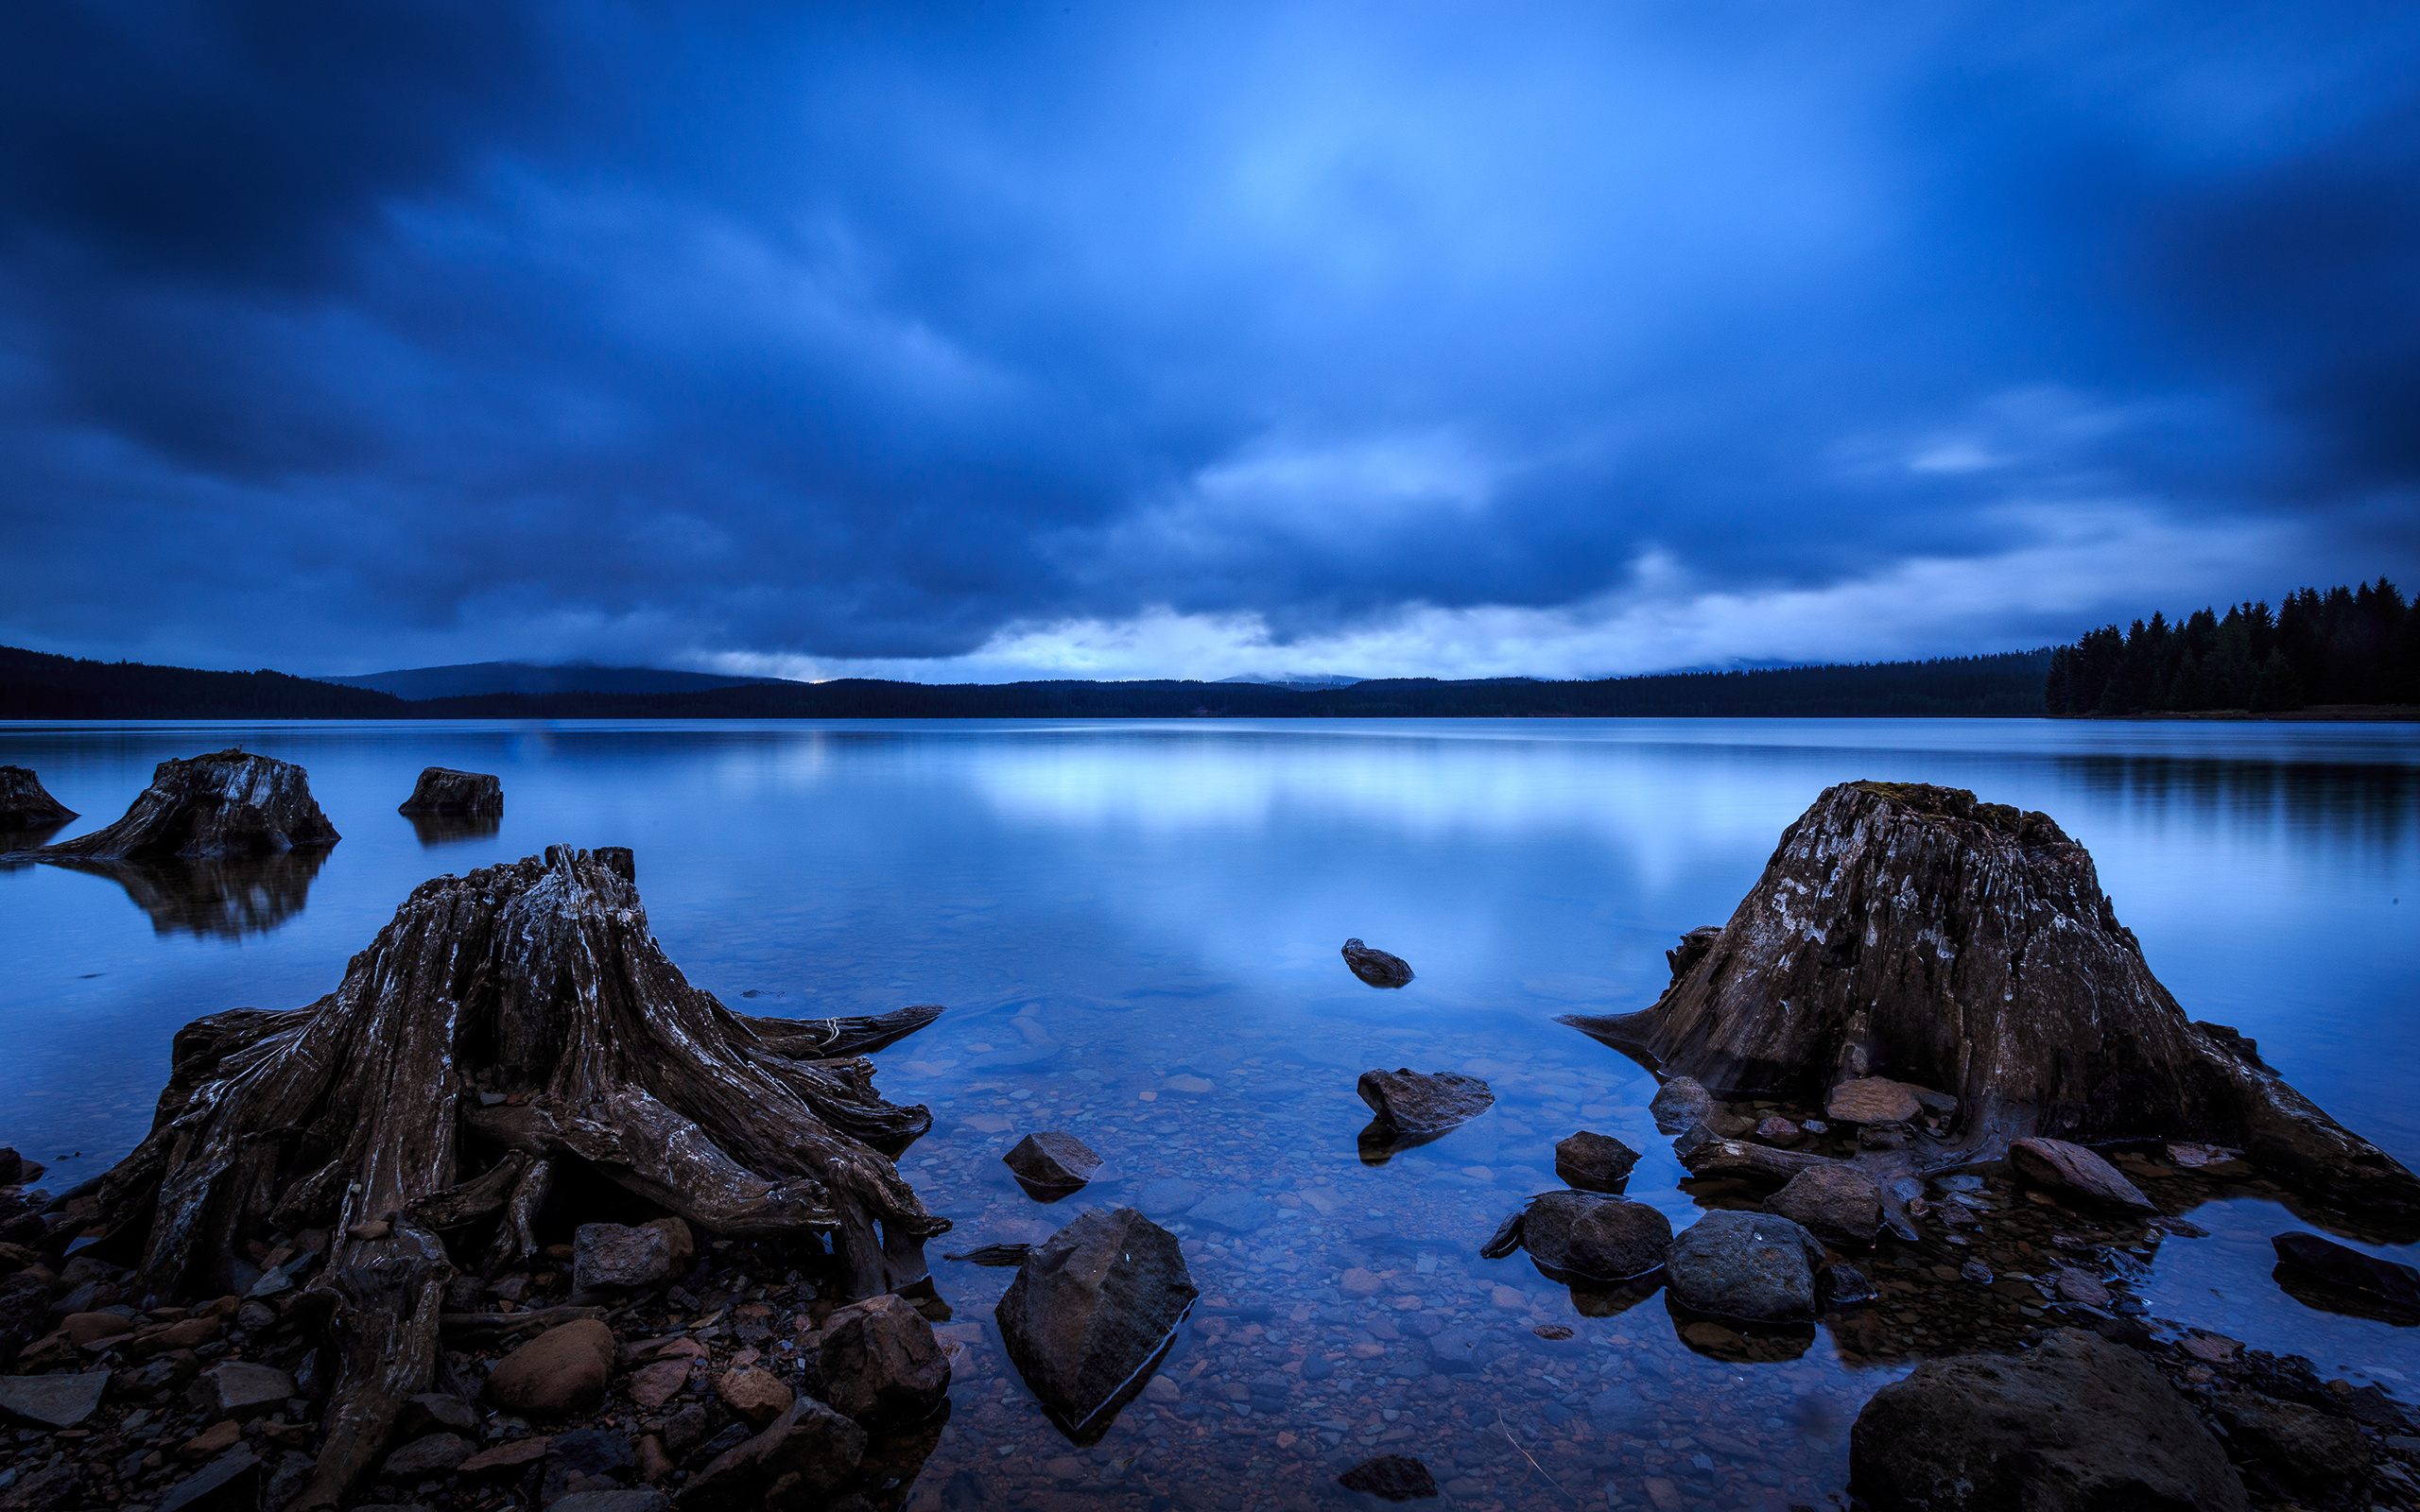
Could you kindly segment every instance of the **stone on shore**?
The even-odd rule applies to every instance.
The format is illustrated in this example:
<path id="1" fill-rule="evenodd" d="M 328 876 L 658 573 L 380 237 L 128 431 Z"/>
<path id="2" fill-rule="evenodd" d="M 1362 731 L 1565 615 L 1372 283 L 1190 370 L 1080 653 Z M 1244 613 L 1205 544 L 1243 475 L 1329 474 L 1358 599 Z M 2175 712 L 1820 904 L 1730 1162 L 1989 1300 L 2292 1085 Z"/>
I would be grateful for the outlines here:
<path id="1" fill-rule="evenodd" d="M 0 1377 L 0 1419 L 26 1428 L 53 1431 L 77 1427 L 97 1409 L 112 1377 L 108 1370 L 77 1374 Z"/>
<path id="2" fill-rule="evenodd" d="M 1801 1170 L 1763 1204 L 1766 1211 L 1797 1224 L 1825 1243 L 1846 1247 L 1869 1246 L 1883 1223 L 1880 1188 L 1862 1173 L 1845 1165 L 1826 1165 Z"/>
<path id="3" fill-rule="evenodd" d="M 1607 1193 L 1618 1191 L 1640 1156 L 1616 1138 L 1582 1129 L 1555 1144 L 1555 1173 L 1574 1188 Z"/>
<path id="4" fill-rule="evenodd" d="M 608 1222 L 579 1225 L 574 1237 L 574 1281 L 578 1290 L 637 1290 L 662 1283 L 673 1274 L 671 1237 L 665 1229 L 654 1227 L 628 1227 Z"/>
<path id="5" fill-rule="evenodd" d="M 1717 1110 L 1716 1101 L 1703 1086 L 1688 1076 L 1675 1076 L 1662 1085 L 1650 1105 L 1650 1111 L 1660 1133 L 1681 1134 L 1695 1125 L 1710 1120 Z"/>
<path id="6" fill-rule="evenodd" d="M 1089 1182 L 1104 1164 L 1099 1156 L 1073 1135 L 1057 1129 L 1031 1134 L 1021 1140 L 1002 1160 L 1020 1179 L 1040 1188 L 1074 1190 Z"/>
<path id="7" fill-rule="evenodd" d="M 1539 1194 L 1482 1251 L 1493 1258 L 1510 1252 L 1512 1241 L 1528 1251 L 1534 1263 L 1556 1278 L 1616 1282 L 1646 1274 L 1663 1264 L 1673 1235 L 1668 1219 L 1656 1209 L 1622 1196 L 1575 1190 Z"/>
<path id="8" fill-rule="evenodd" d="M 2364 1294 L 2395 1312 L 2408 1313 L 2420 1321 L 2420 1271 L 2408 1264 L 2376 1258 L 2309 1232 L 2295 1231 L 2274 1236 L 2271 1242 L 2281 1263 L 2330 1285 Z"/>
<path id="9" fill-rule="evenodd" d="M 230 1360 L 204 1370 L 192 1389 L 212 1417 L 246 1421 L 283 1411 L 287 1400 L 297 1395 L 296 1383 L 288 1372 L 260 1364 Z"/>
<path id="10" fill-rule="evenodd" d="M 1486 1081 L 1451 1072 L 1424 1074 L 1398 1067 L 1395 1071 L 1374 1070 L 1363 1073 L 1356 1089 L 1380 1123 L 1405 1135 L 1427 1135 L 1447 1131 L 1488 1110 L 1495 1099 Z"/>
<path id="11" fill-rule="evenodd" d="M 562 1324 L 520 1346 L 499 1361 L 486 1382 L 485 1396 L 500 1411 L 536 1420 L 554 1421 L 592 1409 L 603 1397 L 612 1375 L 615 1345 L 611 1330 L 601 1320 L 587 1318 Z"/>
<path id="12" fill-rule="evenodd" d="M 2239 1512 L 2248 1506 L 2244 1486 L 2225 1452 L 2159 1373 L 2134 1351 L 2080 1331 L 2062 1329 L 2027 1354 L 1978 1355 L 1925 1362 L 1907 1379 L 1879 1390 L 1859 1415 L 1851 1433 L 1851 1491 L 1878 1512 L 1971 1512 L 2015 1507 L 2028 1512 L 2096 1512 L 2118 1507 L 2202 1512 Z"/>
<path id="13" fill-rule="evenodd" d="M 730 1409 L 755 1428 L 762 1429 L 787 1411 L 795 1398 L 793 1391 L 769 1369 L 742 1368 L 726 1371 L 714 1381 L 715 1393 Z"/>
<path id="14" fill-rule="evenodd" d="M 1924 1109 L 1913 1090 L 1893 1079 L 1878 1077 L 1848 1079 L 1835 1086 L 1827 1096 L 1824 1114 L 1829 1121 L 1863 1125 L 1905 1124 L 1918 1117 Z"/>
<path id="15" fill-rule="evenodd" d="M 2142 1212 L 2156 1212 L 2156 1205 L 2096 1152 L 2067 1142 L 2040 1137 L 2014 1140 L 2009 1147 L 2009 1160 L 2015 1169 L 2031 1182 L 2060 1196 L 2074 1198 L 2087 1205 Z"/>
<path id="16" fill-rule="evenodd" d="M 1175 1237 L 1131 1208 L 1084 1212 L 1032 1253 L 998 1302 L 994 1314 L 1007 1352 L 1026 1383 L 1069 1437 L 1085 1444 L 1098 1441 L 1148 1376 L 1148 1366 L 1166 1349 L 1197 1297 Z"/>
<path id="17" fill-rule="evenodd" d="M 388 1479 L 415 1481 L 444 1476 L 456 1471 L 477 1452 L 475 1444 L 454 1433 L 436 1433 L 407 1442 L 389 1453 L 381 1468 L 381 1474 Z"/>
<path id="18" fill-rule="evenodd" d="M 885 1294 L 836 1310 L 826 1321 L 821 1334 L 821 1368 L 824 1384 L 823 1399 L 847 1417 L 869 1426 L 905 1425 L 927 1418 L 946 1394 L 952 1375 L 948 1356 L 928 1321 L 897 1295 Z"/>
<path id="19" fill-rule="evenodd" d="M 1349 939 L 1343 944 L 1341 954 L 1349 968 L 1357 977 L 1368 985 L 1380 988 L 1401 988 L 1413 981 L 1414 972 L 1403 959 L 1389 953 L 1366 946 L 1358 937 Z"/>
<path id="20" fill-rule="evenodd" d="M 1753 1321 L 1797 1321 L 1814 1315 L 1816 1272 L 1823 1260 L 1822 1245 L 1796 1222 L 1773 1214 L 1715 1210 L 1674 1237 L 1665 1258 L 1670 1291 L 1685 1306 L 1700 1312 Z"/>
<path id="21" fill-rule="evenodd" d="M 497 776 L 430 766 L 421 772 L 411 795 L 396 811 L 404 816 L 453 816 L 487 817 L 502 815 L 503 807 L 500 782 Z"/>

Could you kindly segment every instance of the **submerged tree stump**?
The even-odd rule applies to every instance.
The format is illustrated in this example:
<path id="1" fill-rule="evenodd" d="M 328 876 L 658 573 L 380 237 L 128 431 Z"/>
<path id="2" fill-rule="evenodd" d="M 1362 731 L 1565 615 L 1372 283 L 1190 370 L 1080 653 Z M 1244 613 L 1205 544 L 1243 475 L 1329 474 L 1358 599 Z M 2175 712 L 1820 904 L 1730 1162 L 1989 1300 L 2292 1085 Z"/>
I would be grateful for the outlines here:
<path id="1" fill-rule="evenodd" d="M 13 765 L 0 765 L 0 832 L 54 827 L 79 816 L 46 792 L 33 769 Z"/>
<path id="2" fill-rule="evenodd" d="M 41 850 L 42 857 L 121 860 L 191 859 L 268 854 L 303 847 L 332 845 L 341 837 L 311 796 L 305 771 L 299 765 L 233 748 L 191 758 L 167 760 L 157 765 L 150 784 L 113 825 Z"/>
<path id="3" fill-rule="evenodd" d="M 875 1296 L 925 1277 L 924 1242 L 951 1225 L 925 1209 L 890 1158 L 931 1125 L 928 1110 L 883 1103 L 858 1053 L 929 1021 L 940 1010 L 804 1024 L 741 1018 L 684 980 L 649 936 L 629 850 L 552 848 L 539 857 L 422 884 L 326 998 L 296 1010 L 236 1009 L 197 1021 L 176 1036 L 172 1076 L 147 1139 L 99 1181 L 100 1253 L 135 1266 L 134 1289 L 165 1298 L 216 1292 L 244 1241 L 321 1228 L 334 1230 L 329 1261 L 299 1304 L 321 1309 L 338 1364 L 316 1476 L 297 1506 L 333 1505 L 385 1447 L 402 1404 L 430 1387 L 446 1282 L 459 1270 L 527 1259 L 550 1190 L 581 1168 L 716 1234 L 828 1237 L 850 1296 Z"/>
<path id="4" fill-rule="evenodd" d="M 2272 1176 L 2314 1198 L 2406 1227 L 2420 1225 L 2420 1178 L 2298 1094 L 2231 1028 L 2191 1022 L 2157 979 L 2100 886 L 2090 855 L 2046 816 L 1977 800 L 1970 792 L 1916 784 L 1853 782 L 1830 787 L 1785 833 L 1759 880 L 1720 931 L 1693 930 L 1672 954 L 1673 981 L 1652 1007 L 1634 1014 L 1562 1020 L 1655 1066 L 1737 1097 L 1818 1095 L 1841 1080 L 1876 1074 L 1956 1094 L 1942 1142 L 1917 1153 L 1927 1168 L 2001 1158 L 2011 1142 L 2036 1134 L 2086 1144 L 2159 1137 L 2238 1146 Z"/>
<path id="5" fill-rule="evenodd" d="M 411 795 L 397 810 L 406 816 L 439 816 L 489 817 L 502 815 L 503 803 L 500 780 L 493 775 L 468 772 L 430 765 L 421 772 Z"/>

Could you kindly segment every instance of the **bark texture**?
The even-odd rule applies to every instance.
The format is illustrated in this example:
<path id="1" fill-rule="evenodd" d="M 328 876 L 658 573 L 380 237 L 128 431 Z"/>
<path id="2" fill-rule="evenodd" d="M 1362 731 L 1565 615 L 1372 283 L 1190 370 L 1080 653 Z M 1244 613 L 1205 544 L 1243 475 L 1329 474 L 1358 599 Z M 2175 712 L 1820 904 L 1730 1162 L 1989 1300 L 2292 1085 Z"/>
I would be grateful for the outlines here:
<path id="1" fill-rule="evenodd" d="M 1719 932 L 1693 931 L 1671 955 L 1675 977 L 1654 1006 L 1634 1014 L 1562 1022 L 1732 1096 L 1814 1095 L 1847 1078 L 1881 1075 L 1958 1095 L 1941 1139 L 1917 1152 L 1927 1168 L 1998 1158 L 2014 1140 L 2038 1135 L 2084 1143 L 2166 1137 L 2238 1146 L 2268 1173 L 2315 1199 L 2403 1226 L 2420 1225 L 2420 1178 L 2293 1091 L 2233 1029 L 2191 1022 L 2154 976 L 2100 885 L 2090 855 L 2045 815 L 1980 801 L 1964 790 L 1865 782 L 1829 787 L 1784 833 L 1761 878 Z"/>
<path id="2" fill-rule="evenodd" d="M 158 765 L 151 782 L 120 820 L 102 829 L 41 850 L 42 857 L 130 860 L 193 859 L 271 854 L 298 848 L 331 845 L 341 838 L 311 796 L 305 771 L 300 765 L 232 748 L 191 758 L 172 759 Z"/>
<path id="3" fill-rule="evenodd" d="M 0 765 L 0 831 L 31 829 L 60 824 L 78 816 L 45 791 L 33 769 L 12 765 Z"/>
<path id="4" fill-rule="evenodd" d="M 478 817 L 500 816 L 504 810 L 500 781 L 496 776 L 433 766 L 424 768 L 420 774 L 411 796 L 397 809 L 404 816 L 441 816 Z"/>
<path id="5" fill-rule="evenodd" d="M 430 1386 L 446 1281 L 459 1270 L 525 1259 L 538 1242 L 532 1227 L 561 1175 L 582 1166 L 692 1224 L 721 1234 L 828 1236 L 851 1295 L 875 1296 L 924 1277 L 923 1242 L 946 1228 L 896 1173 L 890 1155 L 930 1125 L 926 1109 L 889 1106 L 872 1092 L 870 1065 L 849 1053 L 895 1037 L 900 1018 L 782 1026 L 820 1054 L 804 1057 L 767 1036 L 686 982 L 649 936 L 629 850 L 551 848 L 542 856 L 422 884 L 326 998 L 296 1010 L 238 1009 L 199 1020 L 181 1031 L 151 1135 L 102 1180 L 103 1250 L 136 1267 L 136 1286 L 165 1298 L 219 1291 L 229 1257 L 245 1240 L 317 1227 L 336 1230 L 330 1261 L 304 1298 L 323 1311 L 340 1363 L 316 1476 L 297 1506 L 333 1505 L 385 1447 L 402 1403 Z"/>

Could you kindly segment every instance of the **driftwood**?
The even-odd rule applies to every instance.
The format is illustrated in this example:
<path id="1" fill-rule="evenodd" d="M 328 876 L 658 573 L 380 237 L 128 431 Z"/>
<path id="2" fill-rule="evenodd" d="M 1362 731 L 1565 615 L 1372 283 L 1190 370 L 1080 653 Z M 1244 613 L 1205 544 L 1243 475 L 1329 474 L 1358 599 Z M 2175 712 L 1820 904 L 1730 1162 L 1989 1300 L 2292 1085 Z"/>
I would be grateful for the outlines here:
<path id="1" fill-rule="evenodd" d="M 304 769 L 299 765 L 233 748 L 191 758 L 168 760 L 158 765 L 151 782 L 119 820 L 102 829 L 41 850 L 44 859 L 75 857 L 121 861 L 265 855 L 305 847 L 332 845 L 341 838 L 311 796 Z"/>
<path id="2" fill-rule="evenodd" d="M 295 1011 L 239 1009 L 196 1021 L 175 1037 L 172 1073 L 148 1138 L 101 1179 L 97 1253 L 133 1265 L 132 1290 L 165 1299 L 225 1290 L 231 1258 L 246 1241 L 312 1228 L 333 1232 L 330 1259 L 296 1305 L 323 1319 L 338 1363 L 318 1469 L 298 1507 L 334 1505 L 384 1449 L 403 1402 L 429 1387 L 441 1332 L 527 1328 L 533 1314 L 452 1319 L 441 1314 L 447 1281 L 489 1257 L 525 1257 L 556 1173 L 580 1166 L 707 1231 L 828 1241 L 850 1296 L 888 1293 L 925 1277 L 924 1242 L 951 1225 L 926 1211 L 871 1137 L 896 1147 L 930 1126 L 928 1112 L 882 1103 L 863 1060 L 792 1058 L 682 976 L 649 936 L 629 850 L 551 848 L 543 856 L 422 884 L 326 998 Z M 896 1022 L 835 1021 L 809 1034 L 824 1047 L 878 1042 Z"/>
<path id="3" fill-rule="evenodd" d="M 1670 1074 L 1688 1075 L 1731 1096 L 1813 1096 L 1844 1078 L 1881 1074 L 1958 1096 L 1940 1141 L 1927 1141 L 1921 1164 L 1935 1168 L 1999 1158 L 2011 1141 L 2037 1134 L 2083 1143 L 2168 1137 L 2240 1147 L 2270 1175 L 2315 1198 L 2406 1228 L 2420 1228 L 2420 1178 L 2293 1091 L 2234 1030 L 2190 1021 L 2150 970 L 2100 887 L 2089 854 L 2046 816 L 1976 800 L 1970 792 L 1921 785 L 1858 782 L 1830 787 L 1785 833 L 1764 873 L 1723 928 L 1693 931 L 1671 954 L 1675 977 L 1654 1006 L 1635 1014 L 1562 1020 Z"/>

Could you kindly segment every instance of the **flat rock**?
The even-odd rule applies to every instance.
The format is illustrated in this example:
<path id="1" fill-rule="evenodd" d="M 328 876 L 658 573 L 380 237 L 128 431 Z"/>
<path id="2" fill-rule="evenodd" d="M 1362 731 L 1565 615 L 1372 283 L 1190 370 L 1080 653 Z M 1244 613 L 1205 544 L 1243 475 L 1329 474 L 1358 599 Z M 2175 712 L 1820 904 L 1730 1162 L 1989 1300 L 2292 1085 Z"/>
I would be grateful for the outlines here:
<path id="1" fill-rule="evenodd" d="M 1821 1244 L 1797 1223 L 1775 1214 L 1718 1211 L 1709 1212 L 1674 1237 L 1665 1259 L 1670 1289 L 1677 1300 L 1695 1311 L 1756 1321 L 1789 1321 L 1811 1317 L 1815 1311 L 1815 1275 L 1824 1256 Z"/>
<path id="2" fill-rule="evenodd" d="M 1557 1143 L 1555 1146 L 1555 1173 L 1574 1188 L 1602 1192 L 1617 1191 L 1639 1159 L 1639 1154 L 1613 1136 L 1582 1130 Z"/>
<path id="3" fill-rule="evenodd" d="M 1451 1072 L 1424 1074 L 1400 1067 L 1396 1071 L 1373 1070 L 1361 1074 L 1356 1090 L 1380 1122 L 1401 1133 L 1416 1135 L 1441 1133 L 1460 1125 L 1488 1109 L 1495 1099 L 1486 1081 Z"/>
<path id="4" fill-rule="evenodd" d="M 1064 1433 L 1080 1443 L 1097 1442 L 1143 1383 L 1200 1293 L 1191 1282 L 1175 1237 L 1131 1208 L 1084 1212 L 1033 1253 L 996 1304 L 995 1319 L 1011 1360 Z"/>
<path id="5" fill-rule="evenodd" d="M 1827 1120 L 1862 1125 L 1905 1124 L 1920 1116 L 1923 1107 L 1911 1089 L 1890 1078 L 1867 1077 L 1846 1080 L 1835 1086 L 1827 1095 L 1824 1112 Z"/>
<path id="6" fill-rule="evenodd" d="M 154 1512 L 252 1512 L 258 1494 L 261 1462 L 250 1449 L 238 1447 L 219 1455 L 196 1472 L 171 1487 L 161 1500 Z"/>
<path id="7" fill-rule="evenodd" d="M 1072 1134 L 1055 1130 L 1029 1134 L 1008 1152 L 1002 1160 L 1018 1177 L 1033 1185 L 1049 1189 L 1073 1189 L 1081 1187 L 1098 1174 L 1103 1163 L 1100 1157 Z"/>
<path id="8" fill-rule="evenodd" d="M 1398 1454 L 1387 1454 L 1362 1462 L 1338 1477 L 1339 1483 L 1348 1489 L 1373 1495 L 1391 1502 L 1437 1497 L 1438 1486 L 1430 1470 L 1421 1460 Z"/>
<path id="9" fill-rule="evenodd" d="M 2073 1143 L 2045 1137 L 2014 1140 L 2009 1147 L 2009 1160 L 2020 1174 L 2040 1187 L 2090 1205 L 2148 1213 L 2157 1211 L 2153 1203 L 2096 1152 Z"/>
<path id="10" fill-rule="evenodd" d="M 927 1418 L 946 1394 L 952 1374 L 947 1354 L 928 1322 L 905 1299 L 888 1293 L 834 1311 L 821 1330 L 821 1359 L 825 1401 L 847 1417 L 869 1426 L 903 1425 Z"/>
<path id="11" fill-rule="evenodd" d="M 1800 1171 L 1764 1203 L 1765 1210 L 1798 1224 L 1824 1242 L 1844 1246 L 1860 1246 L 1870 1244 L 1884 1221 L 1880 1189 L 1864 1174 L 1846 1166 L 1818 1166 Z"/>
<path id="12" fill-rule="evenodd" d="M 288 1400 L 298 1395 L 294 1380 L 287 1372 L 264 1365 L 230 1360 L 202 1371 L 195 1390 L 205 1394 L 206 1411 L 214 1418 L 229 1418 L 243 1422 L 283 1411 Z"/>
<path id="13" fill-rule="evenodd" d="M 754 1428 L 762 1429 L 787 1411 L 796 1394 L 769 1370 L 744 1368 L 723 1372 L 713 1383 L 717 1397 Z"/>
<path id="14" fill-rule="evenodd" d="M 2420 1271 L 2409 1264 L 2379 1259 L 2311 1233 L 2295 1231 L 2274 1236 L 2271 1242 L 2280 1261 L 2327 1283 L 2366 1294 L 2395 1310 L 2420 1315 Z"/>
<path id="15" fill-rule="evenodd" d="M 1677 1076 L 1664 1082 L 1650 1104 L 1650 1111 L 1660 1133 L 1681 1134 L 1699 1123 L 1707 1122 L 1717 1111 L 1717 1102 L 1703 1086 L 1688 1076 Z"/>
<path id="16" fill-rule="evenodd" d="M 476 1452 L 476 1446 L 462 1436 L 450 1433 L 438 1433 L 414 1439 L 392 1452 L 382 1464 L 381 1472 L 387 1479 L 418 1481 L 454 1473 Z"/>
<path id="17" fill-rule="evenodd" d="M 105 1370 L 79 1374 L 0 1377 L 0 1418 L 24 1427 L 52 1430 L 74 1428 L 96 1411 L 111 1379 L 111 1372 Z"/>
<path id="18" fill-rule="evenodd" d="M 1538 1265 L 1558 1279 L 1618 1281 L 1643 1275 L 1663 1264 L 1673 1236 L 1669 1222 L 1657 1209 L 1617 1195 L 1582 1191 L 1559 1191 L 1533 1195 L 1519 1217 L 1519 1242 Z M 1498 1253 L 1503 1236 L 1501 1231 L 1487 1252 Z"/>
<path id="19" fill-rule="evenodd" d="M 1274 1204 L 1264 1198 L 1241 1193 L 1222 1193 L 1206 1198 L 1186 1211 L 1184 1216 L 1190 1221 L 1209 1224 L 1235 1233 L 1246 1234 L 1257 1231 L 1274 1221 L 1276 1211 Z"/>
<path id="20" fill-rule="evenodd" d="M 513 1415 L 540 1421 L 557 1420 L 592 1408 L 602 1400 L 611 1379 L 615 1347 L 612 1332 L 604 1322 L 591 1318 L 562 1324 L 519 1346 L 500 1360 L 487 1380 L 484 1396 L 495 1408 Z"/>
<path id="21" fill-rule="evenodd" d="M 2221 1446 L 2154 1368 L 2133 1351 L 2077 1330 L 2062 1329 L 2024 1354 L 1969 1356 L 1924 1362 L 1905 1380 L 1880 1389 L 1860 1413 L 1851 1434 L 1851 1491 L 1878 1511 L 1978 1512 L 2016 1506 L 2031 1512 L 2100 1512 L 2115 1507 L 2238 1512 L 2249 1506 L 2244 1487 Z"/>
<path id="22" fill-rule="evenodd" d="M 684 1358 L 655 1361 L 633 1373 L 627 1387 L 631 1399 L 641 1407 L 651 1412 L 659 1409 L 685 1387 L 690 1374 L 689 1360 Z"/>
<path id="23" fill-rule="evenodd" d="M 1347 939 L 1340 952 L 1348 967 L 1358 979 L 1373 987 L 1393 988 L 1404 987 L 1413 980 L 1414 972 L 1403 959 L 1389 953 L 1370 947 L 1357 937 Z"/>
<path id="24" fill-rule="evenodd" d="M 2052 1287 L 2063 1300 L 2101 1309 L 2109 1306 L 2112 1299 L 2109 1290 L 2097 1277 L 2073 1267 L 2059 1267 L 2052 1274 Z"/>
<path id="25" fill-rule="evenodd" d="M 1134 1199 L 1135 1208 L 1152 1216 L 1171 1216 L 1182 1212 L 1204 1199 L 1207 1191 L 1201 1183 L 1182 1177 L 1162 1177 L 1144 1182 Z"/>
<path id="26" fill-rule="evenodd" d="M 608 1222 L 579 1225 L 574 1237 L 574 1286 L 579 1291 L 640 1289 L 663 1283 L 673 1275 L 671 1236 L 663 1228 L 652 1227 L 628 1227 Z"/>
<path id="27" fill-rule="evenodd" d="M 472 1456 L 458 1467 L 458 1473 L 468 1479 L 487 1477 L 512 1478 L 527 1467 L 542 1460 L 546 1454 L 550 1440 L 543 1435 L 510 1441 L 487 1450 Z"/>

